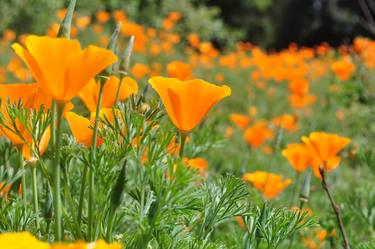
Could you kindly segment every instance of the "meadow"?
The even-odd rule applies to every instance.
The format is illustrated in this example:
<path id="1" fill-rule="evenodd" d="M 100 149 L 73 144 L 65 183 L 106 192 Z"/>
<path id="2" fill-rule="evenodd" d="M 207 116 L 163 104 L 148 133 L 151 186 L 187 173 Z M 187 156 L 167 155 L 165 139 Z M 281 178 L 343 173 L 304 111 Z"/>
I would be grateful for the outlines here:
<path id="1" fill-rule="evenodd" d="M 55 21 L 44 34 L 18 34 L 9 28 L 3 31 L 0 42 L 0 249 L 121 249 L 155 248 L 166 249 L 264 249 L 341 248 L 368 249 L 375 248 L 375 107 L 375 41 L 365 37 L 357 37 L 352 44 L 333 48 L 327 43 L 314 47 L 300 47 L 294 44 L 281 51 L 267 51 L 253 44 L 241 41 L 220 50 L 196 33 L 180 33 L 179 25 L 184 16 L 178 11 L 169 12 L 157 27 L 144 26 L 129 18 L 123 10 L 108 11 L 98 10 L 94 17 L 80 14 L 72 0 L 67 8 L 57 11 Z"/>

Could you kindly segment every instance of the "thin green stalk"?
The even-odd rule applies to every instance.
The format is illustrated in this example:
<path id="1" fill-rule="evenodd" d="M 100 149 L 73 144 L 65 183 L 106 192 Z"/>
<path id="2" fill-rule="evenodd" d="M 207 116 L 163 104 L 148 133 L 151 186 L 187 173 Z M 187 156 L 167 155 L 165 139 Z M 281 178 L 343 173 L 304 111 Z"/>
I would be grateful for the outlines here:
<path id="1" fill-rule="evenodd" d="M 58 103 L 57 107 L 57 123 L 55 141 L 55 145 L 53 148 L 54 153 L 53 164 L 53 200 L 55 227 L 55 241 L 62 241 L 62 212 L 61 195 L 60 197 L 61 189 L 61 185 L 60 152 L 61 133 L 62 127 L 62 114 L 64 106 L 63 104 Z M 53 112 L 56 112 L 56 108 L 54 108 Z M 51 122 L 54 123 L 54 120 Z"/>
<path id="2" fill-rule="evenodd" d="M 179 154 L 180 158 L 183 158 L 184 149 L 186 140 L 188 133 L 182 132 L 180 132 L 180 149 Z"/>
<path id="3" fill-rule="evenodd" d="M 294 185 L 293 191 L 291 196 L 289 206 L 292 207 L 296 198 L 298 194 L 298 188 L 301 175 L 301 173 L 297 171 L 296 172 L 296 183 Z"/>
<path id="4" fill-rule="evenodd" d="M 77 218 L 79 234 L 81 233 L 81 229 L 80 231 L 81 226 L 81 222 L 83 210 L 84 195 L 86 182 L 87 175 L 88 169 L 88 165 L 86 164 L 84 165 L 84 169 L 83 171 L 81 184 L 80 191 L 79 203 L 78 210 Z"/>
<path id="5" fill-rule="evenodd" d="M 123 74 L 121 74 L 120 77 L 119 81 L 119 85 L 117 89 L 115 103 L 114 107 L 115 105 L 116 107 L 119 101 L 120 92 L 122 85 Z"/>
<path id="6" fill-rule="evenodd" d="M 39 215 L 38 195 L 37 184 L 37 178 L 36 165 L 32 165 L 31 167 L 32 175 L 32 183 L 33 199 L 34 211 L 36 216 L 35 219 L 36 227 L 38 231 L 38 233 L 40 232 Z"/>
<path id="7" fill-rule="evenodd" d="M 96 109 L 95 119 L 94 123 L 93 134 L 91 150 L 91 166 L 94 166 L 96 162 L 96 152 L 97 148 L 96 146 L 97 142 L 98 130 L 99 117 L 102 101 L 103 94 L 103 90 L 105 82 L 106 81 L 102 80 L 100 82 L 100 86 L 97 106 Z M 90 241 L 93 240 L 92 234 L 93 224 L 94 200 L 94 173 L 92 168 L 91 167 L 88 171 L 89 181 L 89 190 L 88 211 L 88 238 Z"/>
<path id="8" fill-rule="evenodd" d="M 324 190 L 326 193 L 331 205 L 336 217 L 340 232 L 342 236 L 343 241 L 343 245 L 344 249 L 350 249 L 350 245 L 349 242 L 344 226 L 341 216 L 339 207 L 335 202 L 327 184 L 325 176 L 325 171 L 323 167 L 320 167 L 319 170 L 320 174 L 322 178 L 322 186 Z"/>
<path id="9" fill-rule="evenodd" d="M 22 197 L 25 202 L 26 202 L 27 198 L 26 191 L 26 179 L 25 164 L 22 153 L 22 147 L 20 147 L 19 150 L 19 166 L 22 171 L 23 171 L 21 180 L 22 188 L 21 186 L 22 192 Z"/>
<path id="10" fill-rule="evenodd" d="M 112 207 L 109 215 L 108 222 L 108 224 L 106 236 L 106 241 L 110 243 L 112 242 L 112 235 L 113 225 L 115 217 L 115 207 L 114 209 L 112 205 Z"/>

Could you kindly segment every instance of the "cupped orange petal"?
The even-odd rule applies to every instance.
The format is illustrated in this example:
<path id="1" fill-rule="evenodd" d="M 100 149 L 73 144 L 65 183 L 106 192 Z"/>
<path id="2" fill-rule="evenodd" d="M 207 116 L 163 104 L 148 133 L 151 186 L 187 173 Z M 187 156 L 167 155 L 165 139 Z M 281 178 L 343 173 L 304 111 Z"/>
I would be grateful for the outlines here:
<path id="1" fill-rule="evenodd" d="M 25 39 L 26 49 L 15 43 L 13 47 L 17 55 L 21 57 L 32 72 L 33 76 L 46 94 L 51 96 L 55 100 L 63 102 L 67 102 L 77 95 L 92 78 L 117 60 L 116 55 L 109 50 L 100 48 L 95 46 L 89 46 L 82 51 L 80 44 L 77 40 L 71 40 L 63 38 L 53 38 L 45 36 L 40 36 L 30 35 Z"/>
<path id="2" fill-rule="evenodd" d="M 160 96 L 163 102 L 167 112 L 172 122 L 180 131 L 187 132 L 191 131 L 194 127 L 198 125 L 212 107 L 223 98 L 229 96 L 231 93 L 231 89 L 227 86 L 218 86 L 199 79 L 185 81 L 181 81 L 175 78 L 158 77 L 152 77 L 149 81 L 151 85 L 157 92 Z"/>
<path id="3" fill-rule="evenodd" d="M 90 128 L 91 124 L 90 120 L 75 113 L 71 112 L 67 112 L 66 114 L 66 118 L 68 122 L 70 128 L 73 134 L 73 135 L 77 142 L 82 144 L 86 146 L 87 147 L 91 147 L 92 143 L 93 130 Z"/>

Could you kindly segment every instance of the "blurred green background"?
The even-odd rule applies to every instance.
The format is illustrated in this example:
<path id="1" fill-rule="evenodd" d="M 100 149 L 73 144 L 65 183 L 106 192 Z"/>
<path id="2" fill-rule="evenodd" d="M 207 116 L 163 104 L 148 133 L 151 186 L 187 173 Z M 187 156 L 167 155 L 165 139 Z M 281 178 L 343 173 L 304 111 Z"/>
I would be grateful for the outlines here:
<path id="1" fill-rule="evenodd" d="M 360 35 L 368 36 L 372 34 L 366 30 L 359 1 L 349 0 L 177 0 L 78 0 L 78 12 L 83 15 L 89 15 L 94 16 L 97 10 L 108 10 L 121 9 L 125 10 L 129 18 L 145 25 L 158 26 L 167 12 L 172 11 L 180 11 L 183 15 L 183 27 L 179 32 L 197 32 L 205 39 L 213 41 L 219 47 L 225 46 L 238 39 L 249 41 L 265 48 L 272 48 L 279 49 L 287 47 L 292 41 L 301 45 L 312 46 L 323 42 L 327 42 L 334 46 L 351 42 L 353 38 Z M 19 33 L 45 33 L 51 21 L 56 20 L 54 13 L 59 9 L 67 5 L 68 0 L 0 0 L 0 32 L 6 28 L 10 28 Z"/>

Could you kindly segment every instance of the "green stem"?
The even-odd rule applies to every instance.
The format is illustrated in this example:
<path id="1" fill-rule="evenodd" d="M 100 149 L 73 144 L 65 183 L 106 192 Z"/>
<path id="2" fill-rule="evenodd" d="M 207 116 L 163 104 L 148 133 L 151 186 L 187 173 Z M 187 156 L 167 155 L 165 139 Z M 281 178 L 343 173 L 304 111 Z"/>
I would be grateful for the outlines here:
<path id="1" fill-rule="evenodd" d="M 88 166 L 89 165 L 85 164 L 84 167 L 81 184 L 80 190 L 80 194 L 78 210 L 77 218 L 78 226 L 78 232 L 80 235 L 81 231 L 80 229 L 81 227 L 81 222 L 83 210 L 84 194 L 85 190 L 86 178 L 87 178 Z"/>
<path id="2" fill-rule="evenodd" d="M 61 185 L 60 152 L 61 133 L 62 125 L 62 115 L 64 104 L 58 103 L 57 108 L 57 123 L 56 131 L 55 144 L 53 148 L 54 152 L 53 165 L 53 200 L 55 227 L 55 241 L 62 241 L 62 212 L 61 195 L 60 197 L 61 189 Z M 52 113 L 56 112 L 56 108 L 54 108 Z M 56 116 L 54 113 L 53 116 L 54 117 Z M 52 122 L 54 124 L 54 118 Z"/>
<path id="3" fill-rule="evenodd" d="M 122 81 L 123 77 L 121 73 L 119 81 L 119 85 L 116 93 L 115 104 L 114 106 L 118 106 L 117 105 L 119 101 L 120 91 L 122 85 Z"/>
<path id="4" fill-rule="evenodd" d="M 188 133 L 187 133 L 180 131 L 180 149 L 179 154 L 180 158 L 183 158 L 184 149 L 186 140 Z"/>
<path id="5" fill-rule="evenodd" d="M 100 82 L 100 86 L 97 106 L 96 108 L 95 119 L 94 123 L 93 134 L 91 150 L 91 166 L 94 166 L 96 163 L 96 152 L 97 148 L 96 146 L 97 142 L 98 130 L 99 117 L 102 101 L 103 94 L 103 90 L 105 82 L 106 81 L 102 80 Z M 89 241 L 93 240 L 93 223 L 94 201 L 94 175 L 93 168 L 90 168 L 88 172 L 89 180 L 89 190 L 88 211 L 88 237 Z"/>
<path id="6" fill-rule="evenodd" d="M 298 189 L 301 173 L 297 171 L 296 172 L 296 184 L 295 182 L 293 190 L 290 201 L 289 206 L 292 207 L 294 203 L 294 201 L 296 198 L 298 194 Z"/>
<path id="7" fill-rule="evenodd" d="M 32 173 L 32 184 L 33 188 L 32 189 L 33 193 L 33 197 L 34 211 L 36 216 L 35 219 L 36 227 L 39 234 L 40 229 L 39 220 L 39 214 L 38 197 L 37 182 L 37 178 L 36 165 L 32 165 L 31 167 Z"/>
<path id="8" fill-rule="evenodd" d="M 108 220 L 108 225 L 107 229 L 106 238 L 107 242 L 111 243 L 112 241 L 112 235 L 113 225 L 115 217 L 115 208 L 112 207 L 110 211 L 109 217 Z"/>
<path id="9" fill-rule="evenodd" d="M 340 210 L 339 206 L 336 204 L 331 193 L 330 194 L 329 188 L 327 184 L 325 176 L 325 172 L 324 167 L 320 167 L 319 170 L 320 174 L 322 178 L 322 186 L 324 190 L 326 193 L 336 217 L 340 232 L 341 232 L 342 237 L 343 241 L 343 245 L 344 249 L 350 249 L 350 246 L 348 238 L 346 234 L 346 233 L 343 222 L 341 217 Z"/>
<path id="10" fill-rule="evenodd" d="M 22 197 L 26 204 L 27 197 L 26 192 L 26 176 L 25 167 L 25 163 L 23 159 L 22 150 L 22 146 L 20 146 L 19 149 L 19 166 L 22 171 L 23 171 L 21 181 L 22 188 L 21 186 L 22 192 Z"/>

